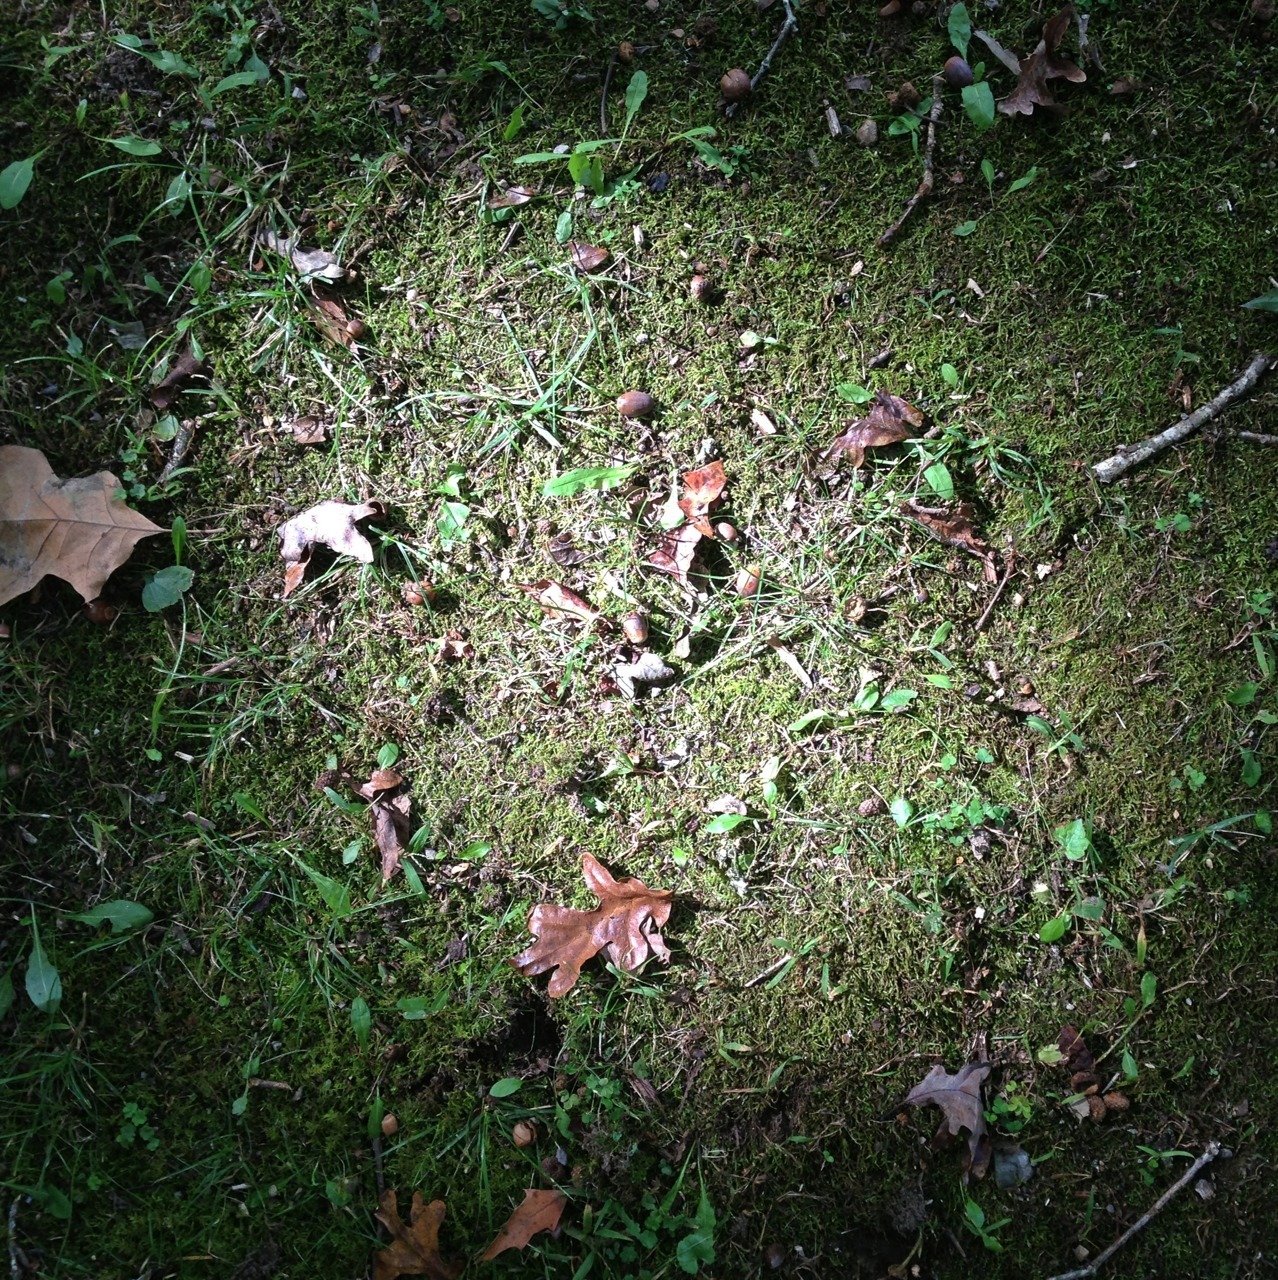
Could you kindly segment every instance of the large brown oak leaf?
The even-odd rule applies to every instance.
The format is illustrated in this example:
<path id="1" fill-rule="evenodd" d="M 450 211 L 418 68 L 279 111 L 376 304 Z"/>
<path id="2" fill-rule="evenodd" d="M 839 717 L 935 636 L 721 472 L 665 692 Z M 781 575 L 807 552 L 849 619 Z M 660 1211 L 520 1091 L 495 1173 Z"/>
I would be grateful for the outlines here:
<path id="1" fill-rule="evenodd" d="M 397 1280 L 402 1276 L 425 1276 L 432 1280 L 455 1280 L 463 1268 L 461 1264 L 446 1261 L 440 1256 L 438 1235 L 445 1215 L 445 1202 L 436 1200 L 426 1204 L 420 1192 L 414 1192 L 412 1199 L 409 1224 L 405 1224 L 398 1214 L 396 1191 L 388 1189 L 380 1196 L 380 1210 L 374 1215 L 392 1236 L 389 1245 L 376 1254 L 374 1266 L 374 1280 Z"/>

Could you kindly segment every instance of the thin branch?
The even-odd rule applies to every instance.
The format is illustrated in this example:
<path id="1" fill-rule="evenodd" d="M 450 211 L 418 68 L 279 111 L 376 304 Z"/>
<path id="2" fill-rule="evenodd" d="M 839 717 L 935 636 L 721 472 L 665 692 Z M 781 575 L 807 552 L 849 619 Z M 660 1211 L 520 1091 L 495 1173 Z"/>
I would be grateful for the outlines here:
<path id="1" fill-rule="evenodd" d="M 767 54 L 762 61 L 757 71 L 751 79 L 751 90 L 752 94 L 771 65 L 773 59 L 782 45 L 797 28 L 797 18 L 793 8 L 792 0 L 782 0 L 786 16 L 778 34 Z M 729 118 L 733 117 L 741 104 L 733 101 L 725 107 L 724 114 Z"/>
<path id="2" fill-rule="evenodd" d="M 1132 1238 L 1153 1220 L 1180 1191 L 1184 1189 L 1201 1169 L 1221 1154 L 1230 1155 L 1218 1143 L 1212 1140 L 1205 1150 L 1185 1171 L 1180 1178 L 1159 1197 L 1147 1212 L 1090 1263 L 1085 1267 L 1052 1276 L 1048 1280 L 1086 1280 L 1095 1275 L 1102 1266 Z"/>
<path id="3" fill-rule="evenodd" d="M 9 1206 L 7 1223 L 8 1227 L 8 1243 L 10 1260 L 11 1280 L 21 1280 L 21 1272 L 17 1242 L 17 1219 L 18 1201 L 16 1197 Z"/>
<path id="4" fill-rule="evenodd" d="M 1264 445 L 1278 445 L 1278 435 L 1267 434 L 1243 430 L 1239 430 L 1231 433 L 1234 438 Z"/>
<path id="5" fill-rule="evenodd" d="M 1092 473 L 1101 484 L 1111 483 L 1133 468 L 1187 438 L 1205 424 L 1220 415 L 1235 402 L 1249 394 L 1263 377 L 1278 365 L 1278 357 L 1264 352 L 1256 354 L 1240 376 L 1216 395 L 1212 400 L 1170 427 L 1134 446 L 1128 447 L 1092 467 Z"/>
<path id="6" fill-rule="evenodd" d="M 931 194 L 934 184 L 933 160 L 937 136 L 937 125 L 941 114 L 943 81 L 941 75 L 935 75 L 932 82 L 932 103 L 928 118 L 928 133 L 924 157 L 924 172 L 922 180 L 895 223 L 880 236 L 877 243 L 880 248 L 888 246 L 896 237 L 917 206 Z"/>
<path id="7" fill-rule="evenodd" d="M 174 437 L 173 444 L 169 458 L 156 480 L 156 488 L 162 487 L 169 482 L 172 476 L 181 466 L 192 444 L 200 421 L 194 417 L 182 421 Z"/>
<path id="8" fill-rule="evenodd" d="M 618 51 L 614 48 L 608 63 L 605 74 L 600 105 L 600 124 L 602 137 L 607 137 L 609 132 L 609 125 L 607 113 L 607 98 L 613 73 L 619 56 Z"/>
<path id="9" fill-rule="evenodd" d="M 1010 557 L 1002 578 L 995 590 L 983 613 L 974 628 L 975 633 L 981 633 L 988 624 L 996 605 L 1009 581 L 1013 568 L 1013 561 Z"/>

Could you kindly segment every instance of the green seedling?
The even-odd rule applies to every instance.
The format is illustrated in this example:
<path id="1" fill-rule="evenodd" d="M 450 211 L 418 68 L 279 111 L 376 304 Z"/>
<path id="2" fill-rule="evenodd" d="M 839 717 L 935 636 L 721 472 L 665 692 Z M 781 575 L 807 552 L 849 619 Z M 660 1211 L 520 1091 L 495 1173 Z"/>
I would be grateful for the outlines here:
<path id="1" fill-rule="evenodd" d="M 131 1101 L 124 1103 L 122 1110 L 123 1118 L 116 1136 L 116 1142 L 125 1147 L 131 1146 L 136 1142 L 154 1152 L 160 1145 L 160 1139 L 154 1128 L 149 1122 L 148 1111 L 139 1104 Z"/>

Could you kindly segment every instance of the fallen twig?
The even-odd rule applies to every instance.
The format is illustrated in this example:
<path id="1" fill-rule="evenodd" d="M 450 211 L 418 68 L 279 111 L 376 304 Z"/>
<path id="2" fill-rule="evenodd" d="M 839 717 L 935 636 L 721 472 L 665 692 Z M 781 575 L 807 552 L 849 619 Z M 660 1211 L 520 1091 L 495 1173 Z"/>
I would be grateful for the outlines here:
<path id="1" fill-rule="evenodd" d="M 1207 422 L 1218 416 L 1235 402 L 1250 393 L 1264 376 L 1278 365 L 1278 358 L 1269 353 L 1258 353 L 1240 376 L 1216 395 L 1213 399 L 1165 430 L 1135 445 L 1123 449 L 1091 468 L 1093 474 L 1100 483 L 1111 483 L 1133 468 L 1187 438 Z"/>
<path id="2" fill-rule="evenodd" d="M 607 110 L 607 98 L 613 73 L 618 59 L 618 52 L 614 47 L 606 69 L 603 85 L 600 107 L 600 118 L 601 136 L 607 137 L 609 130 Z"/>
<path id="3" fill-rule="evenodd" d="M 1152 1221 L 1162 1210 L 1195 1176 L 1205 1166 L 1221 1154 L 1229 1154 L 1216 1142 L 1212 1140 L 1201 1155 L 1189 1166 L 1178 1180 L 1162 1194 L 1144 1214 L 1116 1240 L 1086 1266 L 1050 1277 L 1049 1280 L 1086 1280 L 1096 1274 L 1101 1267 L 1133 1237 Z"/>
<path id="4" fill-rule="evenodd" d="M 156 488 L 164 486 L 181 466 L 193 442 L 196 431 L 199 424 L 196 418 L 183 419 L 173 439 L 173 444 L 170 456 L 156 480 Z"/>
<path id="5" fill-rule="evenodd" d="M 978 633 L 982 632 L 988 624 L 994 609 L 1006 586 L 1013 570 L 1013 563 L 1010 557 L 1002 578 L 998 584 L 985 609 L 980 618 L 975 625 L 974 632 Z"/>
<path id="6" fill-rule="evenodd" d="M 879 238 L 877 242 L 880 248 L 888 246 L 896 237 L 916 207 L 931 194 L 934 184 L 934 172 L 933 163 L 937 134 L 937 124 L 941 113 L 943 80 L 941 75 L 933 76 L 931 109 L 928 116 L 928 133 L 924 156 L 924 174 L 916 191 L 907 202 L 900 216 Z"/>
<path id="7" fill-rule="evenodd" d="M 1234 438 L 1264 445 L 1278 445 L 1278 435 L 1267 434 L 1242 430 L 1231 432 Z"/>
<path id="8" fill-rule="evenodd" d="M 20 1280 L 20 1267 L 17 1242 L 17 1219 L 18 1201 L 15 1197 L 9 1208 L 7 1223 L 11 1276 L 12 1280 Z"/>
<path id="9" fill-rule="evenodd" d="M 797 27 L 797 19 L 791 0 L 782 0 L 786 16 L 774 43 L 760 64 L 759 68 L 751 79 L 751 92 L 752 94 L 769 68 L 774 57 L 782 45 Z M 741 104 L 733 101 L 725 107 L 724 113 L 728 118 L 732 118 Z"/>

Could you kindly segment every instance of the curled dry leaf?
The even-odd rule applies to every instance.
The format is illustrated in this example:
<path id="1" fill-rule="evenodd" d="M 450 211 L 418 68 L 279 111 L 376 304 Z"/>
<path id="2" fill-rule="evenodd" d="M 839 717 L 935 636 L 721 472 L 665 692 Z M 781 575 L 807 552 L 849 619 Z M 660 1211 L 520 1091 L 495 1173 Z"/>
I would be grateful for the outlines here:
<path id="1" fill-rule="evenodd" d="M 1056 79 L 1079 83 L 1086 81 L 1086 73 L 1069 59 L 1059 54 L 1059 46 L 1074 16 L 1074 5 L 1068 5 L 1045 24 L 1042 38 L 1031 54 L 1019 62 L 1018 82 L 1011 95 L 999 102 L 997 110 L 1006 115 L 1031 114 L 1038 105 L 1052 111 L 1059 106 L 1051 91 L 1050 81 Z"/>
<path id="2" fill-rule="evenodd" d="M 303 279 L 315 279 L 338 283 L 346 278 L 346 270 L 333 253 L 322 249 L 308 250 L 297 248 L 292 238 L 277 235 L 274 231 L 267 229 L 260 234 L 259 241 L 266 249 L 288 259 L 293 267 Z"/>
<path id="3" fill-rule="evenodd" d="M 162 412 L 167 410 L 173 401 L 185 388 L 185 384 L 193 377 L 207 373 L 209 367 L 203 360 L 195 357 L 189 345 L 173 363 L 166 375 L 150 391 L 150 399 L 153 406 Z"/>
<path id="4" fill-rule="evenodd" d="M 673 576 L 686 586 L 691 586 L 689 576 L 696 566 L 696 556 L 697 546 L 703 535 L 695 525 L 687 524 L 667 534 L 660 547 L 649 555 L 647 562 L 650 566 Z"/>
<path id="5" fill-rule="evenodd" d="M 905 1100 L 906 1105 L 920 1106 L 930 1104 L 939 1106 L 945 1118 L 940 1132 L 956 1137 L 964 1128 L 968 1131 L 969 1159 L 967 1174 L 978 1179 L 986 1174 L 991 1156 L 992 1144 L 987 1130 L 980 1088 L 992 1069 L 990 1063 L 967 1063 L 955 1074 L 948 1074 L 942 1065 L 936 1065 L 923 1080 L 910 1091 Z"/>
<path id="6" fill-rule="evenodd" d="M 407 848 L 410 831 L 410 800 L 401 774 L 393 768 L 379 768 L 372 773 L 368 781 L 354 786 L 355 793 L 369 802 L 369 811 L 373 819 L 374 841 L 381 856 L 383 884 L 387 883 L 399 868 Z"/>
<path id="7" fill-rule="evenodd" d="M 383 515 L 386 509 L 377 501 L 357 505 L 329 500 L 309 508 L 281 524 L 276 531 L 281 543 L 281 555 L 286 564 L 284 595 L 285 599 L 301 584 L 315 545 L 324 545 L 339 554 L 349 555 L 364 563 L 372 563 L 374 556 L 372 545 L 367 538 L 356 526 L 364 520 Z"/>
<path id="8" fill-rule="evenodd" d="M 610 261 L 611 255 L 609 249 L 576 242 L 570 242 L 569 246 L 572 264 L 578 269 L 587 272 L 593 272 L 602 268 Z"/>
<path id="9" fill-rule="evenodd" d="M 536 189 L 525 186 L 511 186 L 503 192 L 487 201 L 488 208 L 493 209 L 516 207 L 523 205 L 531 201 L 537 194 Z"/>
<path id="10" fill-rule="evenodd" d="M 636 696 L 636 685 L 663 685 L 677 679 L 677 673 L 656 654 L 645 651 L 634 663 L 619 663 L 614 665 L 613 672 L 616 683 L 621 692 L 631 699 Z"/>
<path id="11" fill-rule="evenodd" d="M 549 617 L 608 625 L 607 619 L 581 596 L 557 581 L 543 579 L 531 584 L 520 584 L 520 589 L 532 598 Z"/>
<path id="12" fill-rule="evenodd" d="M 307 303 L 312 320 L 327 339 L 335 344 L 348 348 L 359 338 L 363 336 L 365 329 L 363 322 L 349 315 L 341 299 L 320 289 L 313 289 L 311 298 Z"/>
<path id="13" fill-rule="evenodd" d="M 450 631 L 441 639 L 437 656 L 440 660 L 449 661 L 471 660 L 477 657 L 476 651 L 471 643 L 457 631 Z"/>
<path id="14" fill-rule="evenodd" d="M 510 963 L 522 974 L 530 977 L 553 969 L 547 991 L 552 998 L 564 995 L 578 982 L 582 965 L 599 952 L 624 971 L 635 971 L 652 955 L 668 962 L 670 953 L 659 931 L 669 918 L 673 892 L 650 889 L 640 880 L 631 878 L 616 879 L 589 853 L 583 855 L 582 868 L 586 883 L 601 905 L 589 911 L 543 903 L 531 909 L 527 927 L 536 940 Z"/>
<path id="15" fill-rule="evenodd" d="M 881 390 L 876 393 L 873 405 L 865 416 L 850 423 L 845 431 L 832 442 L 823 455 L 823 461 L 835 464 L 845 455 L 855 469 L 863 466 L 866 449 L 886 446 L 914 437 L 924 420 L 923 413 L 901 398 Z"/>
<path id="16" fill-rule="evenodd" d="M 8 444 L 0 447 L 0 605 L 36 586 L 48 574 L 70 583 L 87 602 L 96 601 L 110 575 L 128 559 L 139 540 L 164 530 L 117 498 L 122 483 L 109 471 L 78 479 L 58 479 L 41 450 Z"/>
<path id="17" fill-rule="evenodd" d="M 576 546 L 573 534 L 567 531 L 561 531 L 549 540 L 546 550 L 551 560 L 563 567 L 572 567 L 582 563 L 588 558 L 588 552 Z"/>
<path id="18" fill-rule="evenodd" d="M 993 554 L 987 543 L 977 535 L 973 517 L 973 509 L 970 503 L 959 503 L 952 508 L 928 508 L 908 500 L 900 509 L 902 514 L 920 524 L 940 541 L 970 553 L 982 561 L 984 577 L 989 582 L 998 581 Z"/>
<path id="19" fill-rule="evenodd" d="M 688 520 L 705 536 L 713 536 L 713 531 L 707 517 L 719 501 L 727 482 L 722 462 L 716 461 L 704 467 L 688 471 L 683 476 L 685 488 L 678 505 Z"/>
<path id="20" fill-rule="evenodd" d="M 544 1231 L 554 1231 L 558 1226 L 567 1202 L 566 1194 L 558 1190 L 527 1189 L 522 1202 L 515 1209 L 496 1237 L 480 1257 L 480 1261 L 488 1261 L 506 1250 L 524 1248 L 535 1234 Z"/>
<path id="21" fill-rule="evenodd" d="M 445 1261 L 440 1254 L 438 1235 L 446 1212 L 444 1201 L 436 1200 L 427 1204 L 419 1192 L 413 1194 L 408 1225 L 398 1215 L 396 1191 L 388 1189 L 380 1197 L 380 1210 L 374 1215 L 391 1236 L 390 1244 L 375 1255 L 374 1280 L 397 1280 L 402 1276 L 424 1276 L 432 1280 L 454 1280 L 463 1270 L 462 1264 Z"/>
<path id="22" fill-rule="evenodd" d="M 326 423 L 316 417 L 307 415 L 297 418 L 291 425 L 292 438 L 297 445 L 308 445 L 325 443 L 328 429 Z"/>

